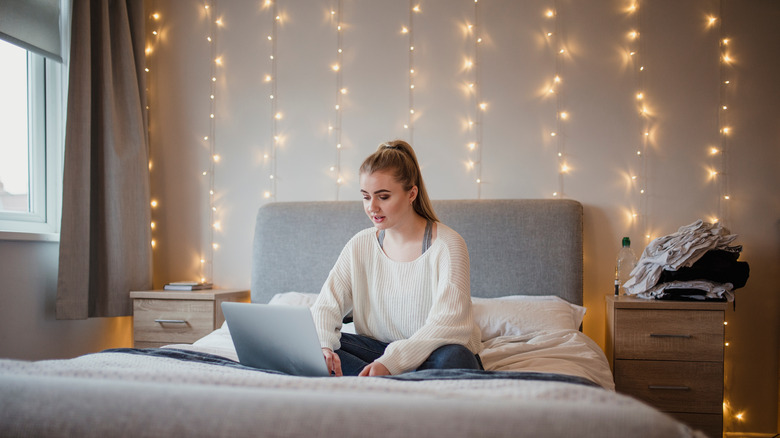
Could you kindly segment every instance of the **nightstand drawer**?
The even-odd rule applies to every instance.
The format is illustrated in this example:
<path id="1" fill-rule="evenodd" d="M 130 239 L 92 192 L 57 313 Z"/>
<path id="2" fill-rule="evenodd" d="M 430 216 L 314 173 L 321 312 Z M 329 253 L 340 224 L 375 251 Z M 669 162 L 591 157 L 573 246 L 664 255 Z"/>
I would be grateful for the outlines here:
<path id="1" fill-rule="evenodd" d="M 682 360 L 708 361 L 721 362 L 723 358 L 723 338 L 724 334 L 723 313 L 719 311 L 615 309 L 615 326 L 619 328 L 614 331 L 614 359 Z"/>
<path id="2" fill-rule="evenodd" d="M 615 383 L 620 392 L 631 395 L 648 403 L 663 411 L 676 412 L 722 414 L 723 374 L 723 364 L 718 362 L 694 362 L 615 360 Z"/>
<path id="3" fill-rule="evenodd" d="M 190 300 L 141 299 L 134 299 L 134 333 L 136 341 L 155 342 L 170 344 L 175 343 L 191 343 L 213 331 L 215 314 L 214 307 L 214 301 Z"/>

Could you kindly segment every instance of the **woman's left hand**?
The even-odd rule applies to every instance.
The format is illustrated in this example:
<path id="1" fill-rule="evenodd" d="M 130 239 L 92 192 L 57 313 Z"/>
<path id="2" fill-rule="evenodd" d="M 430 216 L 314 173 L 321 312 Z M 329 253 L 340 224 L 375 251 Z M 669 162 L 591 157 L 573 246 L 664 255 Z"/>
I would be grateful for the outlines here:
<path id="1" fill-rule="evenodd" d="M 360 372 L 359 376 L 382 376 L 391 374 L 387 368 L 382 364 L 375 361 L 364 367 L 362 371 Z"/>

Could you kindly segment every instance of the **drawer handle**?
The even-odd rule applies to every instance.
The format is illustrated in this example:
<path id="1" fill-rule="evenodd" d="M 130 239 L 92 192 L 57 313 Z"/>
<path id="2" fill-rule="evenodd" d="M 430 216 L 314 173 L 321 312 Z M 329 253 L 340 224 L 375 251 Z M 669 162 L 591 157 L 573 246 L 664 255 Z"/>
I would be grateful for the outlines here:
<path id="1" fill-rule="evenodd" d="M 161 324 L 188 324 L 188 320 L 182 320 L 162 319 L 157 319 L 153 322 Z"/>
<path id="2" fill-rule="evenodd" d="M 689 391 L 691 388 L 687 386 L 678 386 L 656 385 L 648 385 L 648 388 L 652 390 L 672 390 L 685 391 Z"/>
<path id="3" fill-rule="evenodd" d="M 692 338 L 692 335 L 688 334 L 660 334 L 652 333 L 648 336 L 658 338 Z"/>

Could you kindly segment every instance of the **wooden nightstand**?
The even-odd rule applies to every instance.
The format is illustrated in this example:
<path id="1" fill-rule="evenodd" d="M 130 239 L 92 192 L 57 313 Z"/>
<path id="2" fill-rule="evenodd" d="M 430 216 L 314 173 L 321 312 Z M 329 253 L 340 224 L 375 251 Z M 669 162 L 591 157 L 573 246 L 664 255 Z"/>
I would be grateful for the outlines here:
<path id="1" fill-rule="evenodd" d="M 213 289 L 197 291 L 169 291 L 159 290 L 130 292 L 130 296 L 133 300 L 134 343 L 136 348 L 156 348 L 164 345 L 178 343 L 191 343 L 220 327 L 224 321 L 221 306 L 222 301 L 250 302 L 250 290 L 224 289 Z"/>
<path id="2" fill-rule="evenodd" d="M 722 437 L 723 418 L 724 346 L 724 325 L 727 303 L 647 300 L 631 297 L 617 297 L 610 295 L 607 299 L 606 353 L 613 371 L 617 391 L 635 397 L 671 415 L 694 428 L 704 431 L 709 437 Z"/>

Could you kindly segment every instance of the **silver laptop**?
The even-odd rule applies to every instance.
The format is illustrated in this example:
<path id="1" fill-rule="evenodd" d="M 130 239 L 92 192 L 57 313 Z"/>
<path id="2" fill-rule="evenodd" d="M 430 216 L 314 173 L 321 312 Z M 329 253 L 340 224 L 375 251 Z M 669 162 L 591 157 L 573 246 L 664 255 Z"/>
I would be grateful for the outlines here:
<path id="1" fill-rule="evenodd" d="M 311 313 L 308 307 L 227 302 L 222 302 L 222 308 L 240 363 L 244 365 L 260 369 L 277 371 L 292 375 L 303 376 L 330 376 L 323 356 Z"/>

